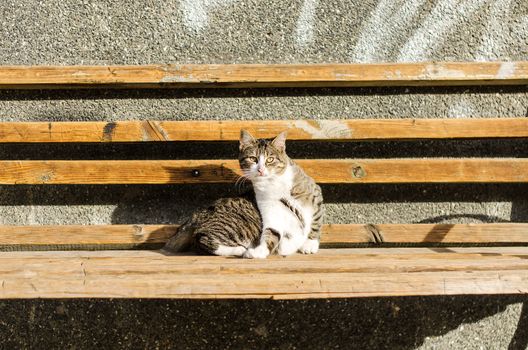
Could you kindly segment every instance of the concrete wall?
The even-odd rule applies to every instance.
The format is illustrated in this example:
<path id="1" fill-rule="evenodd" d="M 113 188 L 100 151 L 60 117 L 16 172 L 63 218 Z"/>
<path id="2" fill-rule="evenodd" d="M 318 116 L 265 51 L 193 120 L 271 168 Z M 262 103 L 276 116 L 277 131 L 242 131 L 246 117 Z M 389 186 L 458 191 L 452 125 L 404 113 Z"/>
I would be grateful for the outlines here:
<path id="1" fill-rule="evenodd" d="M 331 1 L 221 0 L 141 1 L 5 0 L 0 3 L 0 64 L 99 64 L 363 62 L 441 60 L 528 60 L 528 2 L 521 0 L 487 0 Z M 528 93 L 526 87 L 465 88 L 306 89 L 129 91 L 0 91 L 0 121 L 116 120 L 149 119 L 172 120 L 197 119 L 400 118 L 475 118 L 528 116 Z M 391 338 L 396 348 L 507 348 L 510 343 L 520 349 L 528 345 L 526 315 L 521 316 L 521 298 L 457 298 L 363 299 L 325 302 L 317 301 L 283 303 L 267 302 L 192 303 L 168 301 L 157 306 L 185 313 L 199 304 L 205 314 L 209 307 L 230 319 L 230 307 L 237 309 L 241 320 L 250 320 L 252 314 L 266 326 L 287 327 L 287 319 L 279 318 L 276 325 L 270 321 L 274 313 L 297 315 L 304 312 L 328 334 L 340 335 L 327 341 L 345 348 L 348 341 L 362 342 L 362 348 L 383 346 Z M 0 186 L 0 224 L 81 224 L 178 222 L 193 209 L 217 197 L 236 193 L 235 189 L 224 186 Z M 383 186 L 324 186 L 328 222 L 353 223 L 528 221 L 527 185 L 387 185 Z M 292 142 L 288 147 L 294 157 L 338 156 L 344 157 L 484 156 L 528 157 L 526 140 L 511 141 L 493 141 L 333 144 L 321 148 Z M 235 157 L 237 144 L 230 143 L 219 147 L 199 143 L 190 149 L 177 145 L 131 146 L 110 145 L 38 146 L 0 146 L 1 159 L 119 159 L 123 158 L 172 159 L 191 157 Z M 84 311 L 93 306 L 109 319 L 114 312 L 122 313 L 119 322 L 133 333 L 134 316 L 161 310 L 147 302 L 66 302 L 77 317 L 73 323 L 83 333 Z M 30 311 L 51 309 L 58 303 L 13 301 L 2 304 L 6 311 L 34 318 L 31 327 L 43 327 L 52 335 L 62 323 L 49 314 Z M 286 332 L 265 330 L 276 343 L 260 337 L 264 344 L 289 347 Z M 333 333 L 330 315 L 349 311 L 350 318 L 340 319 L 340 332 Z M 168 332 L 185 321 L 176 314 L 159 326 Z M 418 328 L 430 324 L 432 331 L 400 331 L 396 325 L 408 322 Z M 400 303 L 402 317 L 394 324 L 387 305 Z M 189 321 L 191 329 L 209 328 L 213 318 Z M 140 344 L 154 344 L 155 333 L 145 332 Z M 313 344 L 308 337 L 294 338 L 303 346 Z M 370 314 L 375 320 L 371 328 L 364 318 Z M 293 317 L 306 329 L 312 329 L 302 319 Z M 24 317 L 6 323 L 23 325 Z M 240 321 L 222 332 L 240 328 Z M 62 333 L 65 345 L 74 340 Z M 519 319 L 525 330 L 515 332 Z M 239 339 L 249 339 L 251 328 Z M 209 341 L 220 334 L 209 334 Z"/>

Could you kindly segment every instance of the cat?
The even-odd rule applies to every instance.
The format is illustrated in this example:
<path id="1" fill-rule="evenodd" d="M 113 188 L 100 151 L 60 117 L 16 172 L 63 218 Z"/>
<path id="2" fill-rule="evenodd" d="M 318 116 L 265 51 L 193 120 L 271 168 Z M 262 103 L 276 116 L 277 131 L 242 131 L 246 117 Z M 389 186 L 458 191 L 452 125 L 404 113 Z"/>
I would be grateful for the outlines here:
<path id="1" fill-rule="evenodd" d="M 199 253 L 227 256 L 236 256 L 250 258 L 265 258 L 271 253 L 289 255 L 299 251 L 303 253 L 316 253 L 318 250 L 323 211 L 321 189 L 308 175 L 285 154 L 286 133 L 281 133 L 272 141 L 254 139 L 248 132 L 241 130 L 239 161 L 243 173 L 242 179 L 251 181 L 255 191 L 238 197 L 219 199 L 207 208 L 196 211 L 178 230 L 168 241 L 163 249 L 172 252 L 185 251 L 191 249 Z M 265 213 L 266 221 L 262 220 L 261 212 Z"/>
<path id="2" fill-rule="evenodd" d="M 266 258 L 270 253 L 274 253 L 285 256 L 290 255 L 298 251 L 307 254 L 318 252 L 323 217 L 322 194 L 320 186 L 297 165 L 286 153 L 286 132 L 282 132 L 272 140 L 256 139 L 247 131 L 241 130 L 240 142 L 239 146 L 240 152 L 239 161 L 244 177 L 251 181 L 255 195 L 255 199 L 262 219 L 262 231 L 258 244 L 250 246 L 243 254 L 244 258 Z"/>
<path id="3" fill-rule="evenodd" d="M 262 225 L 261 217 L 252 193 L 248 193 L 238 197 L 218 199 L 207 208 L 196 211 L 179 227 L 177 232 L 168 241 L 163 249 L 172 252 L 192 250 L 200 254 L 207 254 L 225 256 L 242 256 L 249 246 L 257 244 L 259 239 Z"/>

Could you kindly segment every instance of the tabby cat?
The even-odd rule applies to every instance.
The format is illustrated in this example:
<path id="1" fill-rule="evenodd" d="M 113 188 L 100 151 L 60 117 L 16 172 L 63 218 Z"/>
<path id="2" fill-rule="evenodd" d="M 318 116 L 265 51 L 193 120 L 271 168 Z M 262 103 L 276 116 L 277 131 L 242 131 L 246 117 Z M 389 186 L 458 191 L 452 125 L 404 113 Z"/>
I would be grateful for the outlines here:
<path id="1" fill-rule="evenodd" d="M 271 141 L 260 139 L 255 139 L 249 132 L 241 130 L 239 162 L 245 177 L 251 180 L 254 189 L 255 197 L 262 219 L 262 232 L 259 243 L 255 246 L 247 249 L 243 256 L 247 258 L 265 258 L 271 253 L 276 253 L 283 256 L 292 254 L 298 251 L 302 253 L 316 253 L 319 248 L 320 231 L 322 224 L 323 213 L 321 188 L 286 154 L 286 131 L 280 134 Z"/>
<path id="2" fill-rule="evenodd" d="M 165 249 L 172 251 L 181 251 L 192 247 L 199 252 L 209 254 L 242 256 L 248 258 L 265 258 L 271 253 L 289 255 L 299 251 L 303 253 L 314 253 L 318 251 L 323 212 L 321 189 L 296 163 L 287 156 L 285 148 L 286 133 L 281 133 L 274 140 L 255 139 L 247 131 L 241 130 L 239 162 L 243 173 L 242 179 L 251 181 L 254 191 L 254 197 L 249 195 L 233 198 L 219 199 L 208 208 L 195 212 L 191 217 L 166 244 Z"/>

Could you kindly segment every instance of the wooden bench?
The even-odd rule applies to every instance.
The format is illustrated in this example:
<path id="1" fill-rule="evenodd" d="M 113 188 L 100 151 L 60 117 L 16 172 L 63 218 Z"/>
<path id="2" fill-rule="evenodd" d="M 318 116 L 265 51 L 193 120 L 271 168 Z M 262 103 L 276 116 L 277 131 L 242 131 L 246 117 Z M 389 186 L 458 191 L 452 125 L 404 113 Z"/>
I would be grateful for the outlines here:
<path id="1" fill-rule="evenodd" d="M 1 298 L 316 298 L 378 296 L 528 293 L 528 223 L 449 224 L 328 224 L 324 226 L 321 251 L 315 255 L 297 255 L 285 258 L 275 256 L 263 261 L 187 254 L 165 255 L 158 250 L 178 225 L 138 225 L 61 226 L 0 226 L 0 264 Z M 213 87 L 446 85 L 524 84 L 528 83 L 528 62 L 498 63 L 391 64 L 382 65 L 246 66 L 38 67 L 0 67 L 0 88 L 156 87 Z M 56 143 L 237 141 L 242 127 L 261 137 L 270 137 L 285 129 L 289 129 L 289 140 L 313 142 L 351 142 L 400 140 L 528 138 L 528 118 L 503 119 L 454 119 L 222 121 L 30 122 L 1 122 L 0 143 Z M 240 172 L 235 153 L 232 159 L 186 160 L 0 160 L 0 184 L 16 185 L 91 184 L 166 184 L 233 183 Z M 528 183 L 528 158 L 407 158 L 402 159 L 298 159 L 299 164 L 320 184 L 451 183 Z"/>

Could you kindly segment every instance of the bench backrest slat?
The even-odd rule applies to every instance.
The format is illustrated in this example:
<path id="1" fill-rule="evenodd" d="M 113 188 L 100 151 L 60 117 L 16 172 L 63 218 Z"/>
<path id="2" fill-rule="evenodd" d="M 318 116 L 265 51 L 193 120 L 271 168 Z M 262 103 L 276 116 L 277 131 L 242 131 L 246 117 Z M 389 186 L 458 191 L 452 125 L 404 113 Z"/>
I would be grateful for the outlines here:
<path id="1" fill-rule="evenodd" d="M 375 225 L 353 224 L 338 224 L 324 225 L 321 243 L 327 247 L 339 245 L 362 244 L 366 243 L 375 245 L 390 244 L 528 244 L 528 223 L 493 223 L 491 224 L 381 224 Z M 146 244 L 161 245 L 174 233 L 179 225 L 71 225 L 49 226 L 0 226 L 0 250 L 17 250 L 17 247 L 33 247 L 54 247 L 64 249 L 65 246 L 99 246 L 107 249 L 127 247 L 138 247 Z"/>
<path id="2" fill-rule="evenodd" d="M 511 138 L 528 137 L 528 118 L 491 118 L 489 119 L 404 119 L 356 120 L 289 120 L 203 121 L 131 121 L 109 122 L 0 122 L 0 143 L 18 142 L 22 143 L 75 142 L 146 142 L 169 141 L 235 141 L 239 139 L 240 129 L 246 129 L 262 138 L 270 138 L 285 130 L 288 130 L 288 139 L 302 141 L 314 140 L 325 141 L 393 140 L 430 139 Z"/>
<path id="3" fill-rule="evenodd" d="M 234 183 L 241 174 L 237 160 L 68 160 L 31 160 L 29 161 L 0 161 L 0 184 L 171 184 L 194 183 Z M 465 158 L 461 159 L 435 158 L 415 159 L 301 159 L 296 162 L 320 184 L 340 183 L 478 183 L 521 183 L 528 182 L 528 158 Z"/>
<path id="4" fill-rule="evenodd" d="M 435 86 L 458 85 L 493 85 L 526 84 L 528 80 L 528 61 L 517 62 L 439 62 L 360 64 L 291 64 L 287 65 L 265 64 L 168 65 L 122 66 L 0 66 L 0 88 L 21 88 L 116 87 L 137 88 L 178 87 L 337 87 L 374 86 Z"/>

